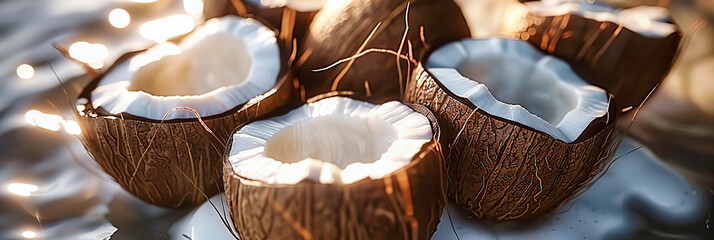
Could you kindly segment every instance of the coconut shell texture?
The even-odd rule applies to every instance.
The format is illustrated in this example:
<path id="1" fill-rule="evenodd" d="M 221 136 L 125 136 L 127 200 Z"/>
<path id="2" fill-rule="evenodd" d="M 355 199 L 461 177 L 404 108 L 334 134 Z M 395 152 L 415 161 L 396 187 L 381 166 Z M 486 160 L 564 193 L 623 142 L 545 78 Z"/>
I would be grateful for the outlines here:
<path id="1" fill-rule="evenodd" d="M 207 131 L 197 118 L 161 121 L 150 120 L 128 114 L 110 115 L 101 109 L 94 109 L 90 102 L 84 105 L 85 110 L 77 114 L 77 118 L 82 130 L 81 139 L 86 149 L 103 170 L 122 186 L 127 191 L 146 202 L 163 207 L 175 207 L 194 206 L 206 200 L 204 193 L 208 196 L 218 193 L 221 189 L 222 163 L 222 155 L 225 148 L 225 142 L 237 126 L 276 109 L 299 103 L 294 85 L 289 75 L 284 75 L 274 89 L 222 114 L 202 118 L 206 128 L 211 129 L 215 137 Z M 80 101 L 89 99 L 91 92 L 102 77 L 100 76 L 89 84 L 80 96 Z M 128 59 L 137 52 L 120 57 L 117 63 Z"/>
<path id="2" fill-rule="evenodd" d="M 546 52 L 567 61 L 583 79 L 612 93 L 623 108 L 636 107 L 640 105 L 650 93 L 664 78 L 670 70 L 676 59 L 682 34 L 679 29 L 675 32 L 663 38 L 649 37 L 641 35 L 613 22 L 602 22 L 575 14 L 568 14 L 560 16 L 539 16 L 531 13 L 525 19 L 527 27 L 513 35 L 518 38 L 526 40 Z"/>
<path id="3" fill-rule="evenodd" d="M 566 143 L 517 123 L 492 116 L 478 109 L 467 99 L 456 97 L 433 78 L 420 64 L 416 69 L 405 93 L 405 102 L 424 105 L 434 113 L 442 130 L 442 145 L 445 149 L 449 181 L 449 195 L 458 205 L 470 211 L 478 217 L 489 221 L 528 220 L 552 211 L 569 198 L 602 169 L 609 160 L 609 151 L 613 146 L 615 136 L 614 121 L 606 123 L 606 119 L 596 119 L 579 139 L 572 143 Z M 610 120 L 614 120 L 617 111 L 615 106 L 610 108 Z"/>
<path id="4" fill-rule="evenodd" d="M 237 11 L 233 6 L 230 0 L 210 0 L 208 1 L 204 1 L 203 15 L 206 20 L 212 18 L 221 17 L 227 15 L 234 14 L 232 15 L 237 15 Z"/>
<path id="5" fill-rule="evenodd" d="M 359 57 L 352 64 L 344 63 L 324 71 L 314 72 L 313 70 L 328 66 L 342 59 L 355 55 L 378 23 L 382 23 L 363 50 L 374 48 L 391 50 L 398 52 L 405 29 L 405 10 L 409 2 L 409 29 L 401 54 L 406 56 L 409 51 L 408 42 L 412 45 L 412 57 L 417 61 L 421 60 L 422 53 L 429 49 L 434 49 L 445 43 L 469 37 L 470 33 L 465 20 L 458 6 L 451 0 L 356 0 L 352 1 L 336 0 L 329 0 L 321 11 L 317 13 L 296 59 L 297 75 L 305 89 L 307 98 L 330 91 L 351 91 L 367 95 L 382 102 L 390 100 L 398 100 L 407 78 L 408 67 L 413 69 L 414 65 L 405 60 L 399 60 L 403 79 L 400 86 L 400 76 L 397 67 L 397 57 L 393 54 L 374 52 Z M 333 83 L 349 64 L 349 68 L 333 88 Z"/>
<path id="6" fill-rule="evenodd" d="M 281 31 L 281 38 L 291 44 L 293 38 L 301 40 L 306 33 L 317 11 L 302 12 L 289 10 L 285 7 L 269 8 L 258 6 L 252 3 L 241 0 L 211 0 L 204 3 L 204 18 L 207 19 L 229 15 L 237 15 L 246 18 L 255 18 L 271 29 Z M 289 32 L 282 33 L 283 29 L 291 31 Z M 299 45 L 302 42 L 298 41 Z"/>
<path id="7" fill-rule="evenodd" d="M 429 111 L 421 106 L 415 106 L 415 111 L 425 114 L 430 120 L 436 136 L 434 140 L 425 144 L 409 165 L 398 170 L 391 175 L 381 179 L 366 179 L 350 184 L 325 185 L 308 180 L 292 185 L 283 185 L 269 184 L 244 178 L 234 173 L 226 152 L 224 170 L 225 193 L 234 225 L 241 239 L 429 239 L 435 231 L 446 203 L 445 192 L 445 175 L 442 156 L 438 142 L 438 125 Z"/>

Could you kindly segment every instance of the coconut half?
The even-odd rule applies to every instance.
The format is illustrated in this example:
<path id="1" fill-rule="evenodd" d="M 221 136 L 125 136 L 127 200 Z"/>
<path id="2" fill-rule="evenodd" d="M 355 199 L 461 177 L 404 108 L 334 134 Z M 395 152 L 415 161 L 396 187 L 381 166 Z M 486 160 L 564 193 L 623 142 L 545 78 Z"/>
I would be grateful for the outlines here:
<path id="1" fill-rule="evenodd" d="M 244 103 L 256 96 L 266 92 L 275 86 L 281 66 L 280 59 L 280 51 L 273 32 L 256 21 L 232 16 L 227 16 L 222 18 L 209 20 L 180 42 L 178 46 L 168 43 L 155 46 L 118 65 L 102 77 L 93 91 L 90 98 L 94 107 L 102 108 L 111 114 L 125 113 L 154 120 L 162 120 L 169 111 L 177 107 L 188 107 L 197 111 L 200 116 L 207 117 L 223 113 Z M 196 118 L 193 112 L 186 111 L 178 111 L 167 115 L 165 119 L 177 119 Z"/>
<path id="2" fill-rule="evenodd" d="M 443 131 L 442 145 L 448 147 L 446 163 L 449 171 L 449 193 L 456 203 L 481 218 L 498 221 L 530 219 L 553 210 L 568 198 L 600 170 L 607 160 L 614 133 L 615 106 L 611 104 L 604 90 L 585 83 L 562 61 L 543 54 L 523 41 L 498 38 L 464 40 L 448 44 L 431 53 L 424 65 L 418 65 L 407 87 L 405 102 L 421 104 L 433 111 Z"/>
<path id="3" fill-rule="evenodd" d="M 499 38 L 465 40 L 448 44 L 434 52 L 428 60 L 427 67 L 433 76 L 440 80 L 443 85 L 457 96 L 468 99 L 482 110 L 494 116 L 520 123 L 565 142 L 574 142 L 593 120 L 607 114 L 609 101 L 605 91 L 595 86 L 588 84 L 575 74 L 565 62 L 539 52 L 525 42 L 516 40 L 507 40 Z"/>
<path id="4" fill-rule="evenodd" d="M 445 43 L 469 37 L 470 33 L 465 20 L 458 6 L 451 0 L 417 0 L 413 1 L 395 0 L 356 0 L 352 1 L 330 0 L 316 16 L 304 41 L 304 47 L 299 49 L 296 63 L 297 73 L 308 97 L 331 91 L 353 91 L 383 101 L 400 99 L 409 72 L 415 65 L 403 59 L 398 59 L 396 55 L 380 52 L 370 52 L 356 59 L 352 62 L 338 65 L 323 71 L 313 71 L 320 69 L 369 49 L 392 50 L 406 56 L 410 53 L 415 62 L 421 61 L 424 51 L 436 48 Z M 409 20 L 409 30 L 405 36 L 405 19 Z M 379 28 L 372 32 L 379 23 Z M 404 44 L 400 42 L 405 37 Z"/>
<path id="5" fill-rule="evenodd" d="M 561 0 L 545 0 L 525 3 L 529 12 L 524 29 L 514 34 L 520 38 L 526 40 L 545 51 L 569 62 L 586 81 L 603 88 L 614 94 L 622 108 L 638 107 L 650 92 L 664 79 L 676 58 L 682 34 L 677 25 L 673 23 L 666 9 L 658 6 L 639 6 L 623 9 L 601 3 L 591 3 L 587 1 Z"/>
<path id="6" fill-rule="evenodd" d="M 104 170 L 125 189 L 143 200 L 160 206 L 175 207 L 195 205 L 205 200 L 201 191 L 209 195 L 218 192 L 221 173 L 221 157 L 231 131 L 237 126 L 278 108 L 298 102 L 290 76 L 281 69 L 281 54 L 273 32 L 256 21 L 232 16 L 209 20 L 176 45 L 166 43 L 158 45 L 147 50 L 128 54 L 119 59 L 105 74 L 92 81 L 84 90 L 77 101 L 80 121 L 83 131 L 82 139 L 88 151 Z"/>
<path id="7" fill-rule="evenodd" d="M 226 152 L 224 178 L 227 198 L 236 230 L 242 239 L 335 239 L 339 238 L 414 239 L 428 239 L 434 232 L 445 202 L 444 173 L 437 142 L 438 128 L 431 113 L 421 106 L 410 107 L 395 101 L 377 105 L 344 97 L 328 97 L 304 105 L 284 115 L 250 123 L 237 129 Z"/>

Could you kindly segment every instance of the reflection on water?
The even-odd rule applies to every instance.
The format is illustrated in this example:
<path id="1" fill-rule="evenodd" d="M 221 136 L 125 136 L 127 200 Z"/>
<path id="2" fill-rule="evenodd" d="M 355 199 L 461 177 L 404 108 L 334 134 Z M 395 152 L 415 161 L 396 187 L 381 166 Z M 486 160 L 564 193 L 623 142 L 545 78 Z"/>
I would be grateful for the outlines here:
<path id="1" fill-rule="evenodd" d="M 31 66 L 27 64 L 21 64 L 21 65 L 17 67 L 16 72 L 19 77 L 23 79 L 29 79 L 33 77 L 34 75 L 34 68 Z"/>
<path id="2" fill-rule="evenodd" d="M 71 57 L 81 62 L 89 64 L 92 68 L 97 69 L 102 68 L 104 64 L 104 60 L 109 56 L 109 50 L 103 44 L 95 43 L 94 44 L 82 41 L 72 43 L 69 48 L 69 53 Z"/>
<path id="3" fill-rule="evenodd" d="M 202 14 L 203 9 L 204 5 L 202 0 L 183 0 L 183 5 L 186 12 L 191 15 L 198 15 Z"/>
<path id="4" fill-rule="evenodd" d="M 68 133 L 74 135 L 78 135 L 81 133 L 81 129 L 79 125 L 76 121 L 72 120 L 66 120 L 61 117 L 57 115 L 43 113 L 37 110 L 31 110 L 25 113 L 25 118 L 26 122 L 34 126 L 35 126 L 52 131 L 59 131 L 62 127 Z"/>
<path id="5" fill-rule="evenodd" d="M 20 196 L 22 196 L 27 197 L 32 195 L 32 193 L 36 192 L 39 190 L 38 186 L 32 184 L 20 183 L 10 183 L 12 184 L 8 184 L 7 189 L 10 193 Z"/>
<path id="6" fill-rule="evenodd" d="M 34 231 L 26 230 L 27 231 L 23 231 L 21 235 L 25 238 L 28 239 L 33 239 L 37 237 L 38 235 Z"/>
<path id="7" fill-rule="evenodd" d="M 108 16 L 108 20 L 110 24 L 116 28 L 124 28 L 129 25 L 130 21 L 131 23 L 131 18 L 129 13 L 125 10 L 121 8 L 118 8 L 111 10 Z"/>

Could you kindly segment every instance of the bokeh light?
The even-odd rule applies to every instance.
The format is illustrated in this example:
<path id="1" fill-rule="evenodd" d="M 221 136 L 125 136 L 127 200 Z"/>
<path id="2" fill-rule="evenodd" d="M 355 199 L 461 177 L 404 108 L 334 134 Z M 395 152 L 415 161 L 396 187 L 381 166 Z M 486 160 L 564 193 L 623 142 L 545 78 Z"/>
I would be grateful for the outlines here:
<path id="1" fill-rule="evenodd" d="M 66 120 L 61 117 L 57 115 L 43 113 L 37 110 L 31 110 L 25 113 L 25 118 L 26 122 L 34 126 L 38 127 L 52 131 L 58 131 L 63 128 L 64 128 L 66 132 L 73 135 L 77 135 L 81 133 L 81 129 L 79 125 L 76 121 L 70 120 Z"/>
<path id="2" fill-rule="evenodd" d="M 94 43 L 94 44 L 82 41 L 72 43 L 69 48 L 69 53 L 71 57 L 79 61 L 90 64 L 91 63 L 103 62 L 107 58 L 109 54 L 107 47 L 103 45 L 98 43 Z"/>
<path id="3" fill-rule="evenodd" d="M 33 67 L 27 64 L 22 64 L 17 67 L 16 72 L 19 77 L 23 79 L 29 79 L 33 77 L 35 72 Z"/>
<path id="4" fill-rule="evenodd" d="M 191 15 L 198 15 L 202 14 L 203 9 L 204 5 L 202 0 L 183 0 L 183 5 L 186 12 Z"/>
<path id="5" fill-rule="evenodd" d="M 102 61 L 98 61 L 100 62 L 94 62 L 88 63 L 88 67 L 89 66 L 94 69 L 100 69 L 104 67 L 104 62 Z"/>
<path id="6" fill-rule="evenodd" d="M 31 110 L 25 113 L 25 118 L 26 122 L 32 125 L 45 129 L 52 131 L 59 131 L 61 128 L 60 123 L 62 122 L 62 118 L 56 115 L 45 114 L 37 110 Z"/>
<path id="7" fill-rule="evenodd" d="M 119 8 L 118 8 L 111 10 L 108 16 L 109 23 L 113 26 L 117 28 L 124 28 L 129 25 L 131 19 L 130 15 L 126 10 Z"/>
<path id="8" fill-rule="evenodd" d="M 33 239 L 37 237 L 37 233 L 33 232 L 35 231 L 25 230 L 27 231 L 23 231 L 21 235 L 25 238 L 28 239 Z"/>
<path id="9" fill-rule="evenodd" d="M 36 192 L 39 190 L 38 186 L 32 184 L 22 183 L 10 183 L 12 184 L 8 184 L 7 188 L 8 192 L 9 192 L 16 195 L 26 197 L 32 195 L 32 193 Z"/>

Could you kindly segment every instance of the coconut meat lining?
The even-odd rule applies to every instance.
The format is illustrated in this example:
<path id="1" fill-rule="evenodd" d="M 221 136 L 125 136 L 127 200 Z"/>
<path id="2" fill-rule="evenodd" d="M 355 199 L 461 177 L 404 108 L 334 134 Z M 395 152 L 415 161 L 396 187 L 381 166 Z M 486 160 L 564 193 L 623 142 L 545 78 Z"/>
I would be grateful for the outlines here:
<path id="1" fill-rule="evenodd" d="M 327 0 L 248 0 L 248 2 L 260 7 L 271 8 L 286 7 L 302 12 L 307 12 L 320 10 L 323 6 Z"/>
<path id="2" fill-rule="evenodd" d="M 460 97 L 467 99 L 480 109 L 492 115 L 520 123 L 565 142 L 571 142 L 577 139 L 589 124 L 595 119 L 603 116 L 607 113 L 609 102 L 605 91 L 580 79 L 566 63 L 551 56 L 542 54 L 526 42 L 498 38 L 465 40 L 448 44 L 438 49 L 429 57 L 427 65 L 428 71 L 452 93 Z"/>
<path id="3" fill-rule="evenodd" d="M 128 113 L 133 115 L 155 120 L 170 119 L 197 118 L 191 111 L 174 111 L 167 115 L 175 107 L 186 107 L 196 110 L 200 116 L 205 117 L 223 113 L 275 87 L 280 69 L 280 56 L 274 32 L 254 20 L 232 16 L 210 19 L 180 42 L 179 46 L 168 43 L 159 44 L 121 63 L 107 73 L 100 81 L 91 95 L 92 104 L 96 108 L 100 107 L 112 114 Z"/>
<path id="4" fill-rule="evenodd" d="M 387 176 L 410 163 L 413 158 L 432 137 L 432 130 L 428 119 L 405 105 L 395 101 L 377 105 L 341 97 L 332 97 L 299 107 L 285 115 L 251 123 L 243 127 L 234 134 L 229 156 L 229 160 L 235 173 L 243 178 L 260 181 L 271 184 L 295 184 L 304 180 L 309 180 L 325 184 L 352 183 L 366 178 L 377 179 Z"/>
<path id="5" fill-rule="evenodd" d="M 647 37 L 660 38 L 668 36 L 676 31 L 676 26 L 669 22 L 669 15 L 667 9 L 662 7 L 642 5 L 625 9 L 618 9 L 602 3 L 591 3 L 581 0 L 540 0 L 542 1 L 530 2 L 525 3 L 531 13 L 542 16 L 555 16 L 564 15 L 570 13 L 602 22 L 608 21 L 622 26 Z"/>

